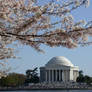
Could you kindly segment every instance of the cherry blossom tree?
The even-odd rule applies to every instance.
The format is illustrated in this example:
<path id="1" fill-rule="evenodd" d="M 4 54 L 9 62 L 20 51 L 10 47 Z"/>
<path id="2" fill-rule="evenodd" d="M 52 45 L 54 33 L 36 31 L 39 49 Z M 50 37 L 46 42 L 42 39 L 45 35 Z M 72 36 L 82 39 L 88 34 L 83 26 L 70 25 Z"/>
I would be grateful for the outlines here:
<path id="1" fill-rule="evenodd" d="M 74 18 L 72 14 L 73 11 L 82 6 L 84 7 L 88 7 L 89 5 L 89 0 L 42 0 L 44 3 L 42 5 L 41 0 L 0 0 L 0 60 L 2 60 L 10 58 L 15 58 L 14 52 L 14 48 L 12 48 L 8 45 L 13 45 L 15 41 L 18 45 L 20 43 L 24 45 L 28 45 L 37 50 L 42 52 L 44 51 L 40 48 L 41 44 L 47 45 L 51 47 L 56 46 L 61 46 L 69 48 L 75 48 L 79 46 L 79 45 L 83 46 L 88 45 L 92 43 L 91 39 L 89 40 L 87 39 L 91 37 L 92 33 L 92 22 L 85 23 L 85 22 L 86 21 L 82 20 L 75 22 Z M 0 63 L 1 65 L 4 63 Z"/>

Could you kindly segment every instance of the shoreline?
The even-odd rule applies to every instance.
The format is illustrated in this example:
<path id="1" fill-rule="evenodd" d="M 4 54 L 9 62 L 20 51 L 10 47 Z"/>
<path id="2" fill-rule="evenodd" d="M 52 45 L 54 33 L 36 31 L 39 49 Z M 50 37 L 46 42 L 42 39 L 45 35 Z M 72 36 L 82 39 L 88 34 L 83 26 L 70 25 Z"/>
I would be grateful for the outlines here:
<path id="1" fill-rule="evenodd" d="M 91 88 L 18 88 L 14 87 L 16 88 L 0 88 L 0 91 L 18 91 L 25 90 L 29 91 L 34 90 L 92 90 L 92 86 Z"/>
<path id="2" fill-rule="evenodd" d="M 28 90 L 26 91 L 30 90 L 28 91 L 35 90 L 92 90 L 92 85 L 89 85 L 81 83 L 80 84 L 78 83 L 38 83 L 36 84 L 29 84 L 28 86 L 24 86 L 10 87 L 0 87 L 0 91 L 17 91 Z"/>

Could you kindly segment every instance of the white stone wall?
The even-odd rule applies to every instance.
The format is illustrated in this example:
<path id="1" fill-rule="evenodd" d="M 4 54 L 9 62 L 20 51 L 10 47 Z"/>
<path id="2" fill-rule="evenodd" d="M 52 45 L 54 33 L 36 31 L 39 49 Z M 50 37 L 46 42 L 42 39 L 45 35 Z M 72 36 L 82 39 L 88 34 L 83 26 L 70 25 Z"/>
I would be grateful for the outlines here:
<path id="1" fill-rule="evenodd" d="M 74 76 L 73 80 L 76 81 L 77 77 L 79 76 L 79 72 L 74 70 L 73 72 L 73 76 Z"/>
<path id="2" fill-rule="evenodd" d="M 70 70 L 70 81 L 73 81 L 73 70 Z"/>

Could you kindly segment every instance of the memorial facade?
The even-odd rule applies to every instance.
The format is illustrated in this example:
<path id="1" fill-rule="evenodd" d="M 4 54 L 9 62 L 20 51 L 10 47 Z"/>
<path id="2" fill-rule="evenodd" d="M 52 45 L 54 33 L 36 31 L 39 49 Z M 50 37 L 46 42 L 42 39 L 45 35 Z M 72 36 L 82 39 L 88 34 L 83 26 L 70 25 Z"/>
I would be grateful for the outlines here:
<path id="1" fill-rule="evenodd" d="M 78 66 L 74 66 L 71 62 L 72 61 L 70 61 L 66 58 L 62 56 L 56 56 L 58 57 L 53 57 L 45 66 L 41 67 L 40 68 L 40 81 L 43 82 L 63 82 L 61 81 L 65 82 L 72 81 L 76 81 L 76 80 L 79 75 L 79 67 Z"/>

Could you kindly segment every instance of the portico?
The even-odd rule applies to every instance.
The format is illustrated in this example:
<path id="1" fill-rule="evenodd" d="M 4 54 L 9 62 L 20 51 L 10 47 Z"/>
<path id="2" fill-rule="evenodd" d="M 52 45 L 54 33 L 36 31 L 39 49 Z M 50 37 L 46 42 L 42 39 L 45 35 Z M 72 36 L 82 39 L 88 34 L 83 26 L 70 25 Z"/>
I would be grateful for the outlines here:
<path id="1" fill-rule="evenodd" d="M 49 82 L 58 81 L 62 81 L 62 70 L 46 70 L 46 80 L 44 81 L 51 81 Z"/>

